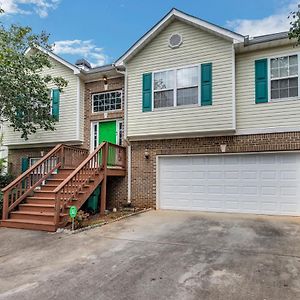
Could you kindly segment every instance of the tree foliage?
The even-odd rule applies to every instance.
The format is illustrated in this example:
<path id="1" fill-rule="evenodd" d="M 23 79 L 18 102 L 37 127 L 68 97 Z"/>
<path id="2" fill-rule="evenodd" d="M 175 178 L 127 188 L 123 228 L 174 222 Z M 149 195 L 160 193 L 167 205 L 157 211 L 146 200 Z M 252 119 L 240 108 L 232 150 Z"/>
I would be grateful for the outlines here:
<path id="1" fill-rule="evenodd" d="M 298 5 L 298 10 L 292 11 L 289 16 L 290 22 L 290 29 L 288 35 L 289 38 L 292 39 L 296 39 L 298 46 L 300 43 L 300 5 Z"/>
<path id="2" fill-rule="evenodd" d="M 52 67 L 47 52 L 52 50 L 49 40 L 49 35 L 44 32 L 38 34 L 34 34 L 31 28 L 16 25 L 6 26 L 0 22 L 0 122 L 4 122 L 21 133 L 22 138 L 27 139 L 30 134 L 35 133 L 38 129 L 51 130 L 55 130 L 55 120 L 50 113 L 51 107 L 51 103 L 49 85 L 53 85 L 61 90 L 68 84 L 63 78 L 43 74 L 41 70 Z M 34 50 L 27 54 L 26 50 L 30 48 L 33 49 L 44 49 L 45 51 Z"/>

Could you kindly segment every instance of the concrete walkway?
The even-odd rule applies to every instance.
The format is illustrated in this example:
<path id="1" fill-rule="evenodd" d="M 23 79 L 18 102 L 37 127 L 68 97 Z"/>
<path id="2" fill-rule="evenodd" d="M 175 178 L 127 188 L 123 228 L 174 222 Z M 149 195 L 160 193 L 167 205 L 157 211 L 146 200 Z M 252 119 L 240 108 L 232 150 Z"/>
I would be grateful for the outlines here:
<path id="1" fill-rule="evenodd" d="M 74 235 L 58 234 L 0 228 L 0 299 L 31 299 L 104 299 L 210 299 L 235 300 L 258 299 L 275 300 L 300 299 L 300 218 L 262 217 L 245 215 L 184 212 L 152 211 L 125 220 Z"/>

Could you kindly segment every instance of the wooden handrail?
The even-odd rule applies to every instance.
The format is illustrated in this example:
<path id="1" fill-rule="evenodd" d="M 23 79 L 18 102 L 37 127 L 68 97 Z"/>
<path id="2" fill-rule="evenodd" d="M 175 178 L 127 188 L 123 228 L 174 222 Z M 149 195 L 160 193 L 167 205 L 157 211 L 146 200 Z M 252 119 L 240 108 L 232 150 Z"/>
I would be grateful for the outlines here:
<path id="1" fill-rule="evenodd" d="M 64 145 L 61 144 L 59 144 L 56 146 L 49 152 L 40 160 L 33 165 L 27 170 L 18 177 L 7 186 L 4 188 L 2 190 L 3 193 L 20 182 L 35 169 L 41 165 L 46 160 L 51 156 L 59 149 Z"/>
<path id="2" fill-rule="evenodd" d="M 3 219 L 7 219 L 10 211 L 18 205 L 49 177 L 54 172 L 60 168 L 70 167 L 74 168 L 84 160 L 88 154 L 88 150 L 71 146 L 60 144 L 58 144 L 42 158 L 2 190 L 3 192 Z"/>
<path id="3" fill-rule="evenodd" d="M 106 144 L 103 142 L 78 166 L 69 176 L 65 178 L 63 182 L 58 185 L 54 190 L 54 191 L 52 192 L 57 193 L 80 171 L 90 160 L 96 153 L 100 151 L 100 149 Z"/>
<path id="4" fill-rule="evenodd" d="M 100 171 L 104 171 L 102 175 L 106 178 L 106 174 L 105 170 L 107 169 L 108 158 L 110 157 L 111 166 L 125 168 L 126 157 L 125 159 L 126 148 L 121 146 L 105 142 L 102 142 L 96 149 L 60 184 L 54 189 L 55 199 L 55 211 L 54 222 L 57 227 L 59 222 L 60 217 L 60 213 L 65 213 L 66 206 L 73 198 L 77 196 L 80 191 L 82 190 L 84 185 L 89 182 L 90 179 L 95 179 L 95 176 L 100 176 Z M 112 151 L 108 152 L 111 147 Z"/>

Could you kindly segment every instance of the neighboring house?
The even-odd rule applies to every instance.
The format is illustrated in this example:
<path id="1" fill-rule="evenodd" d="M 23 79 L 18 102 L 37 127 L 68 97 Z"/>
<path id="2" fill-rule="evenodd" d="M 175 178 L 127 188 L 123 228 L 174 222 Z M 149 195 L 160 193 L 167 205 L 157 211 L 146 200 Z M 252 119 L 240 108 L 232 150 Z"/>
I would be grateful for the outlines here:
<path id="1" fill-rule="evenodd" d="M 127 93 L 125 115 L 125 136 L 129 143 L 128 153 L 129 163 L 128 171 L 129 199 L 133 204 L 166 209 L 269 214 L 300 215 L 300 151 L 299 51 L 294 42 L 288 39 L 286 32 L 250 39 L 218 26 L 173 9 L 158 23 L 129 49 L 115 64 L 117 68 L 126 68 L 126 81 Z"/>

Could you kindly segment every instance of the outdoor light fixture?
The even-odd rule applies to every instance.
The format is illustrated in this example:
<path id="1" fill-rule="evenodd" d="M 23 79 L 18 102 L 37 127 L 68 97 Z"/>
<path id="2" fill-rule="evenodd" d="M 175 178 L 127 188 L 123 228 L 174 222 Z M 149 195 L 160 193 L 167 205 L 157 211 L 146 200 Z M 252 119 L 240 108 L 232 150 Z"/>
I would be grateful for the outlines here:
<path id="1" fill-rule="evenodd" d="M 103 77 L 104 85 L 104 89 L 107 90 L 108 88 L 108 80 L 106 75 L 104 76 Z"/>
<path id="2" fill-rule="evenodd" d="M 220 147 L 222 153 L 226 152 L 226 149 L 227 145 L 225 144 L 221 144 Z"/>
<path id="3" fill-rule="evenodd" d="M 145 159 L 149 159 L 150 154 L 149 153 L 147 149 L 146 148 L 144 155 Z"/>

